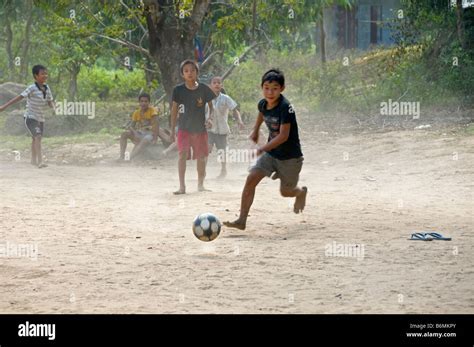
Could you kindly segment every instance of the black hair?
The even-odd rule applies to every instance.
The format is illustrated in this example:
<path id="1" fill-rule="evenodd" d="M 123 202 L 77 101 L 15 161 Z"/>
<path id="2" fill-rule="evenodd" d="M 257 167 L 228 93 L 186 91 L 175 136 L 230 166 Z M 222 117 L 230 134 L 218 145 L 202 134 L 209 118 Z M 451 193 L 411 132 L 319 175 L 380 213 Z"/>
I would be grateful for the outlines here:
<path id="1" fill-rule="evenodd" d="M 147 98 L 150 103 L 151 99 L 151 98 L 149 94 L 144 92 L 142 93 L 138 96 L 138 98 L 139 102 L 141 98 Z"/>
<path id="2" fill-rule="evenodd" d="M 196 70 L 197 74 L 199 74 L 199 68 L 198 64 L 194 61 L 189 59 L 185 59 L 180 65 L 180 73 L 183 74 L 183 70 L 184 66 L 189 64 L 193 65 Z"/>
<path id="3" fill-rule="evenodd" d="M 42 70 L 46 71 L 48 69 L 42 65 L 35 65 L 34 67 L 33 65 L 32 72 L 33 76 L 35 76 L 39 74 Z"/>
<path id="4" fill-rule="evenodd" d="M 285 84 L 285 78 L 283 72 L 278 69 L 271 69 L 264 73 L 262 77 L 261 87 L 266 82 L 276 82 L 282 86 L 282 88 Z"/>

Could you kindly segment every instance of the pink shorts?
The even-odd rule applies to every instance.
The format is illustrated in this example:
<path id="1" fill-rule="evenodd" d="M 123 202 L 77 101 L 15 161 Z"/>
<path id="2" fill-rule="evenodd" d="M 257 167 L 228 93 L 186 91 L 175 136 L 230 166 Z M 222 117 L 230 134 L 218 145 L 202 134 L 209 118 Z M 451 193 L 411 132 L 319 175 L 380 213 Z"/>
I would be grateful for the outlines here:
<path id="1" fill-rule="evenodd" d="M 192 150 L 192 159 L 199 159 L 204 158 L 208 156 L 208 136 L 207 132 L 197 133 L 191 133 L 187 131 L 182 130 L 178 130 L 177 139 L 177 144 L 179 153 L 188 152 L 188 160 L 191 159 L 191 148 Z"/>

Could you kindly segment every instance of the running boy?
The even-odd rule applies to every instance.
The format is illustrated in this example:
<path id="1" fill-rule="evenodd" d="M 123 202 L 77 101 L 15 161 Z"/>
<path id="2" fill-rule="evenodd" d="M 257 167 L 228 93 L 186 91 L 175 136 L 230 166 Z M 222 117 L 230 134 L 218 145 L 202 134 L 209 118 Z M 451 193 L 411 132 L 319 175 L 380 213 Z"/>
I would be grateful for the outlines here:
<path id="1" fill-rule="evenodd" d="M 213 120 L 213 108 L 212 101 L 216 96 L 212 90 L 205 84 L 198 83 L 197 78 L 199 71 L 197 63 L 191 60 L 184 60 L 180 66 L 180 72 L 185 82 L 174 87 L 172 98 L 171 117 L 171 132 L 170 136 L 171 140 L 175 140 L 175 128 L 179 112 L 177 142 L 179 155 L 178 164 L 179 178 L 180 188 L 173 194 L 186 194 L 186 189 L 185 182 L 186 160 L 191 159 L 191 148 L 192 150 L 192 159 L 197 159 L 198 183 L 198 191 L 205 191 L 204 184 L 204 180 L 206 173 L 206 166 L 208 154 L 208 136 L 206 128 L 211 128 Z M 207 102 L 210 112 L 208 120 L 205 119 L 205 105 Z"/>
<path id="2" fill-rule="evenodd" d="M 300 188 L 297 186 L 303 162 L 303 156 L 301 150 L 295 113 L 289 101 L 281 94 L 285 88 L 285 81 L 283 73 L 276 69 L 271 69 L 263 75 L 261 83 L 264 98 L 258 104 L 259 113 L 253 130 L 249 138 L 257 144 L 261 124 L 265 121 L 269 131 L 268 142 L 257 149 L 257 155 L 261 155 L 249 173 L 242 193 L 240 215 L 238 219 L 232 222 L 224 222 L 225 226 L 245 230 L 246 223 L 250 208 L 253 202 L 256 187 L 265 176 L 269 177 L 275 172 L 275 176 L 281 180 L 280 189 L 281 195 L 285 197 L 295 197 L 294 213 L 302 212 L 305 206 L 307 187 Z"/>
<path id="3" fill-rule="evenodd" d="M 46 83 L 48 76 L 47 68 L 39 64 L 32 67 L 32 72 L 35 82 L 29 86 L 19 95 L 0 107 L 0 112 L 8 108 L 9 106 L 18 102 L 25 98 L 27 99 L 26 110 L 24 115 L 25 125 L 32 138 L 31 153 L 31 164 L 41 168 L 48 167 L 42 160 L 42 152 L 41 143 L 43 132 L 45 119 L 45 115 L 48 106 L 54 108 L 53 96 L 50 89 Z"/>
<path id="4" fill-rule="evenodd" d="M 225 177 L 227 173 L 226 166 L 226 160 L 227 136 L 230 132 L 230 128 L 228 124 L 228 117 L 229 111 L 233 111 L 233 114 L 238 123 L 241 131 L 244 127 L 239 111 L 237 109 L 237 103 L 229 96 L 222 92 L 222 77 L 216 76 L 211 79 L 211 88 L 217 96 L 212 102 L 214 109 L 214 121 L 212 127 L 208 130 L 209 144 L 209 152 L 211 152 L 214 145 L 216 146 L 221 163 L 221 172 L 217 178 L 220 179 Z"/>

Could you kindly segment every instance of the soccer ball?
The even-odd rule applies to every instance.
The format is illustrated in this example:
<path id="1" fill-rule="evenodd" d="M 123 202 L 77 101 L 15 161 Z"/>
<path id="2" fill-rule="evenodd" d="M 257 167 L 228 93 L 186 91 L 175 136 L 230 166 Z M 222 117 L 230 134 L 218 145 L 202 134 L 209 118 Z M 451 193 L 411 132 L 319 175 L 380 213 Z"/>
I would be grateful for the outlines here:
<path id="1" fill-rule="evenodd" d="M 205 213 L 198 215 L 195 219 L 193 223 L 193 233 L 199 240 L 207 242 L 214 240 L 219 234 L 221 230 L 221 223 L 217 217 L 211 213 Z"/>

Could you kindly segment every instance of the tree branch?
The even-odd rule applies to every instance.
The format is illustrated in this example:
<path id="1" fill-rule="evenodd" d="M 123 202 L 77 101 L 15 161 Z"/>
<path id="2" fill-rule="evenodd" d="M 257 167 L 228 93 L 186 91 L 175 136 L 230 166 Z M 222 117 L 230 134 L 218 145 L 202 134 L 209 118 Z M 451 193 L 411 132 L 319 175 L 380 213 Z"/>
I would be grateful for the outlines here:
<path id="1" fill-rule="evenodd" d="M 93 35 L 95 35 L 99 37 L 104 38 L 113 42 L 117 43 L 135 50 L 151 58 L 153 58 L 150 53 L 149 51 L 142 47 L 134 44 L 128 41 L 120 40 L 121 39 L 112 38 L 101 34 L 97 34 L 97 33 Z"/>
<path id="2" fill-rule="evenodd" d="M 148 32 L 142 24 L 139 19 L 136 15 L 123 1 L 124 0 L 120 0 L 120 4 L 128 10 L 132 15 L 135 20 L 139 26 L 142 30 L 145 35 L 148 35 Z"/>
<path id="3" fill-rule="evenodd" d="M 258 46 L 266 43 L 264 42 L 257 42 L 259 43 L 255 43 L 252 45 L 243 53 L 238 58 L 239 63 L 246 57 L 248 53 Z M 222 81 L 224 81 L 231 73 L 234 70 L 237 65 L 236 64 L 232 64 L 230 68 L 222 75 Z"/>
<path id="4" fill-rule="evenodd" d="M 222 54 L 223 52 L 219 50 L 212 52 L 200 65 L 201 68 L 209 62 L 211 58 L 217 54 Z"/>
<path id="5" fill-rule="evenodd" d="M 108 27 L 98 18 L 97 18 L 95 14 L 93 13 L 92 12 L 87 6 L 87 5 L 84 4 L 83 1 L 80 1 L 80 4 L 92 17 L 104 27 Z"/>

